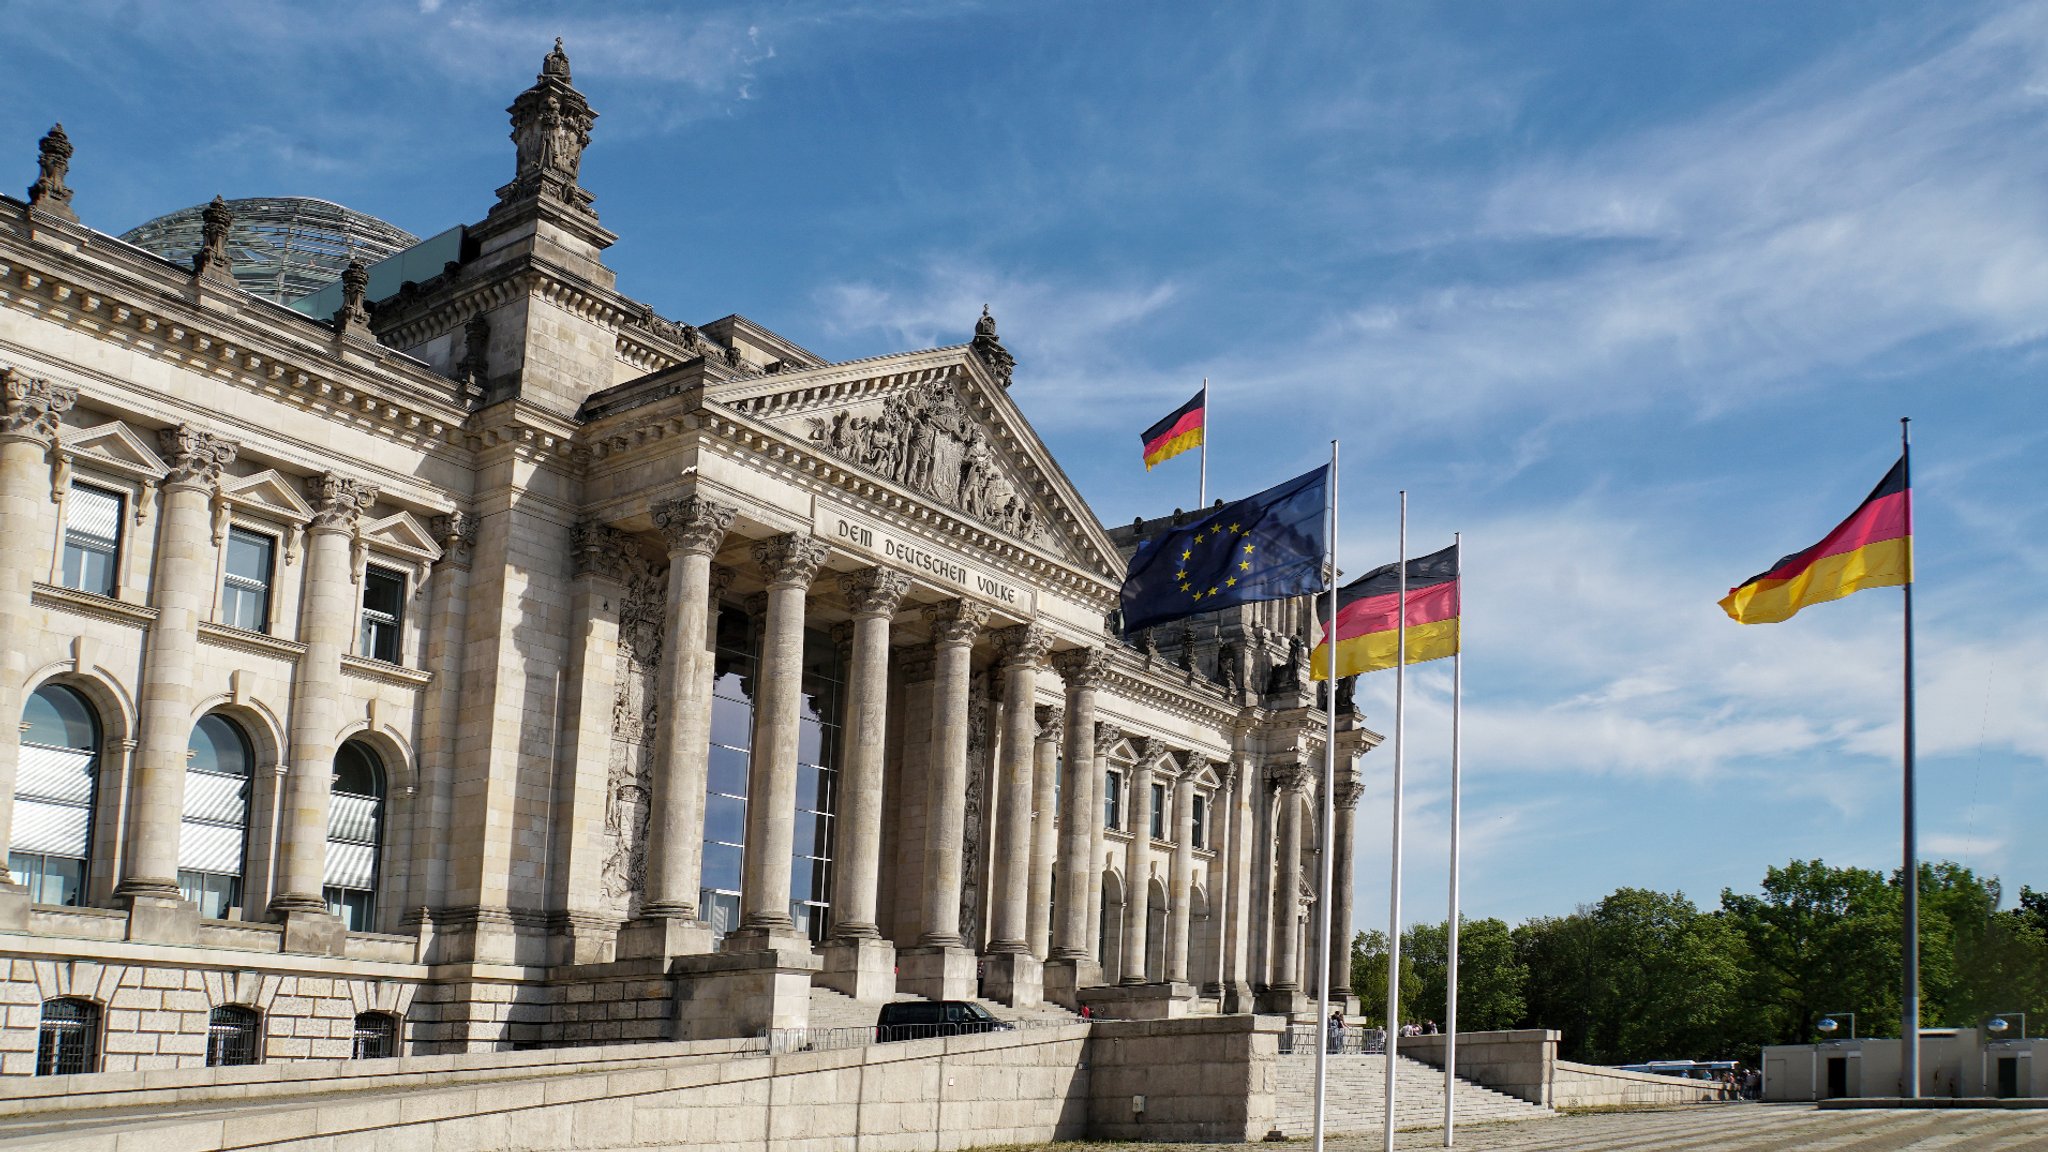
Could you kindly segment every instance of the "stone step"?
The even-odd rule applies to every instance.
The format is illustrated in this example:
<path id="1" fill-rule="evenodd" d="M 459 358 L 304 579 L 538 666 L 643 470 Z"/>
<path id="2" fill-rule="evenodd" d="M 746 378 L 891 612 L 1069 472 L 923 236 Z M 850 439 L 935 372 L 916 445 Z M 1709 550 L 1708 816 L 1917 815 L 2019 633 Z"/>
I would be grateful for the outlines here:
<path id="1" fill-rule="evenodd" d="M 1325 1110 L 1326 1132 L 1362 1132 L 1379 1130 L 1384 1124 L 1383 1106 L 1385 1065 L 1383 1056 L 1340 1055 L 1329 1060 Z M 1397 1056 L 1394 1120 L 1397 1128 L 1433 1127 L 1441 1124 L 1444 1081 L 1441 1072 L 1408 1058 Z M 1280 1058 L 1276 1080 L 1280 1104 L 1277 1127 L 1286 1136 L 1305 1136 L 1312 1133 L 1315 1055 L 1311 1052 Z M 1460 1079 L 1453 1088 L 1457 1119 L 1462 1123 L 1488 1123 L 1539 1119 L 1554 1115 L 1550 1110 Z"/>

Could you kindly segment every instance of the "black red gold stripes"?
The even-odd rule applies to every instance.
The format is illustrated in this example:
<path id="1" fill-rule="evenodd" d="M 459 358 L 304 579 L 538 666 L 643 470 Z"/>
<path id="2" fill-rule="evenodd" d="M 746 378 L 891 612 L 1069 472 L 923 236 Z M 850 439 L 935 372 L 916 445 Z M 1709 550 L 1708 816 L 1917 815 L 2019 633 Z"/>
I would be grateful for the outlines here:
<path id="1" fill-rule="evenodd" d="M 1460 583 L 1458 550 L 1455 546 L 1408 561 L 1405 618 L 1400 601 L 1400 564 L 1378 567 L 1339 590 L 1335 635 L 1335 674 L 1337 678 L 1396 667 L 1402 630 L 1406 632 L 1406 663 L 1415 664 L 1455 654 L 1459 649 Z M 1311 654 L 1311 676 L 1317 680 L 1330 678 L 1331 630 L 1326 622 L 1323 637 Z"/>
<path id="2" fill-rule="evenodd" d="M 1838 599 L 1866 588 L 1903 585 L 1912 580 L 1911 498 L 1903 455 L 1856 511 L 1817 544 L 1783 558 L 1766 571 L 1731 589 L 1720 605 L 1732 619 L 1745 624 L 1781 622 L 1810 605 Z"/>
<path id="3" fill-rule="evenodd" d="M 1206 407 L 1206 388 L 1173 412 L 1147 429 L 1141 436 L 1147 469 L 1204 442 Z"/>

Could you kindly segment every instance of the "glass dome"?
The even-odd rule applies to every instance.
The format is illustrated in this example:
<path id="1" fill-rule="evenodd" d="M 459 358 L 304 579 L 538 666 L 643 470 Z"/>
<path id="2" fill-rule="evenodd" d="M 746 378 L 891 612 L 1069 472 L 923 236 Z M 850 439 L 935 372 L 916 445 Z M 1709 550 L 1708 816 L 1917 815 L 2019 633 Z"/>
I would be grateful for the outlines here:
<path id="1" fill-rule="evenodd" d="M 372 264 L 417 243 L 417 237 L 388 223 L 328 201 L 301 197 L 266 197 L 225 201 L 234 218 L 229 235 L 230 268 L 240 288 L 285 304 L 337 281 L 351 259 Z M 189 265 L 201 246 L 203 205 L 196 205 L 151 220 L 121 235 L 121 239 L 177 263 Z"/>

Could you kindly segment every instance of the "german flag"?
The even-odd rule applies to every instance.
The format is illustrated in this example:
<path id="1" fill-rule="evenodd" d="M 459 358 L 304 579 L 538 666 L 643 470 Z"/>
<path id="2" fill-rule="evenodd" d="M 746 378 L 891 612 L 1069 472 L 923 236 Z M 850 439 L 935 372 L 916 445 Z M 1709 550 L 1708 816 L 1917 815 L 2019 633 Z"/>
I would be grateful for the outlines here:
<path id="1" fill-rule="evenodd" d="M 1906 458 L 1902 456 L 1856 511 L 1814 546 L 1782 558 L 1768 570 L 1733 588 L 1719 604 L 1732 619 L 1745 624 L 1781 622 L 1807 606 L 1838 599 L 1866 588 L 1904 585 L 1912 580 L 1911 507 Z"/>
<path id="2" fill-rule="evenodd" d="M 1336 678 L 1396 667 L 1400 634 L 1396 623 L 1401 617 L 1399 564 L 1389 564 L 1373 570 L 1339 590 L 1336 623 Z M 1454 545 L 1439 552 L 1409 560 L 1406 566 L 1406 663 L 1415 664 L 1455 654 L 1459 649 L 1460 583 L 1458 547 Z M 1326 622 L 1323 637 L 1311 654 L 1311 679 L 1329 679 L 1330 630 Z"/>
<path id="3" fill-rule="evenodd" d="M 1153 425 L 1142 434 L 1145 464 L 1148 471 L 1155 465 L 1204 443 L 1206 387 L 1205 390 Z"/>

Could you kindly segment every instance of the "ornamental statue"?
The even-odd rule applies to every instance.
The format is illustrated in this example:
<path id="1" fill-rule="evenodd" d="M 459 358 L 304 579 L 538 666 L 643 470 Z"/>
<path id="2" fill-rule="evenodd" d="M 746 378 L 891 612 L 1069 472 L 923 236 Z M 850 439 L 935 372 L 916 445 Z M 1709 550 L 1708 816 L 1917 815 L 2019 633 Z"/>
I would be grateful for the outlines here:
<path id="1" fill-rule="evenodd" d="M 511 118 L 511 138 L 516 145 L 517 164 L 514 181 L 498 190 L 500 205 L 544 197 L 594 218 L 593 196 L 578 186 L 581 154 L 591 141 L 590 130 L 597 116 L 581 93 L 571 85 L 569 61 L 558 37 L 532 87 L 521 93 L 507 110 Z"/>

